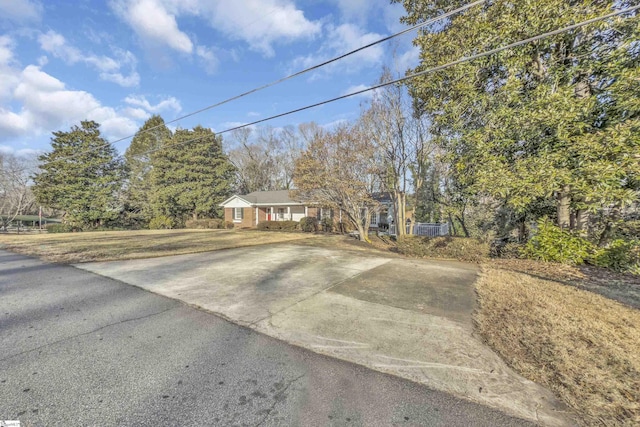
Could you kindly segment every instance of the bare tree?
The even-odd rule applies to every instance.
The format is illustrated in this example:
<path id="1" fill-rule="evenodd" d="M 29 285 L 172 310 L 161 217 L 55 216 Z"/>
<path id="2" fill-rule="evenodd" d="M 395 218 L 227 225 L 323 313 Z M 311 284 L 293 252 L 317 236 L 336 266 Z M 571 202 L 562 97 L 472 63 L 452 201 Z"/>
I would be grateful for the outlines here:
<path id="1" fill-rule="evenodd" d="M 373 149 L 365 134 L 359 126 L 342 125 L 333 131 L 317 134 L 296 163 L 294 182 L 297 189 L 293 191 L 293 196 L 307 203 L 342 211 L 353 227 L 357 229 L 361 240 L 368 241 L 368 231 L 370 223 L 370 211 L 378 206 L 372 195 L 372 191 L 375 187 L 377 173 Z"/>
<path id="2" fill-rule="evenodd" d="M 8 226 L 19 215 L 26 214 L 29 210 L 34 209 L 35 199 L 31 190 L 31 175 L 35 169 L 35 163 L 32 159 L 19 157 L 11 154 L 0 154 L 0 227 L 6 231 Z"/>
<path id="3" fill-rule="evenodd" d="M 229 156 L 237 171 L 238 191 L 246 192 L 291 189 L 293 184 L 293 175 L 296 161 L 300 156 L 309 142 L 316 136 L 321 128 L 314 123 L 304 123 L 296 127 L 288 126 L 281 129 L 268 126 L 253 130 L 249 128 L 245 128 L 234 131 L 231 138 L 234 147 L 229 151 Z"/>
<path id="4" fill-rule="evenodd" d="M 236 168 L 237 174 L 237 181 L 238 191 L 245 193 L 269 189 L 270 185 L 269 173 L 270 173 L 268 153 L 259 145 L 251 142 L 253 130 L 249 128 L 243 128 L 237 130 L 232 133 L 232 139 L 235 144 L 233 148 L 229 151 L 229 158 Z"/>
<path id="5" fill-rule="evenodd" d="M 390 193 L 393 203 L 394 217 L 398 235 L 403 235 L 406 231 L 405 226 L 407 215 L 407 198 L 410 192 L 417 193 L 422 185 L 431 146 L 428 139 L 424 124 L 412 111 L 411 101 L 404 85 L 395 84 L 386 86 L 376 91 L 367 110 L 363 111 L 360 121 L 375 149 L 376 158 L 380 161 L 380 181 L 384 190 Z M 380 79 L 380 83 L 392 80 L 391 72 L 385 68 Z"/>

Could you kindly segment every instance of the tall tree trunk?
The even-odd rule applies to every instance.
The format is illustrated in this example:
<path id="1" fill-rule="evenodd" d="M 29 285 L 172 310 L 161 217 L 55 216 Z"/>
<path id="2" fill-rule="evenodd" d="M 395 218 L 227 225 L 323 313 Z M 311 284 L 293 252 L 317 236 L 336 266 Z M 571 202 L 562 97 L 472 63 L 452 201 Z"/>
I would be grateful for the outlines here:
<path id="1" fill-rule="evenodd" d="M 577 214 L 576 211 L 570 211 L 570 217 L 569 219 L 570 229 L 574 230 L 576 227 L 576 218 Z"/>
<path id="2" fill-rule="evenodd" d="M 359 239 L 370 244 L 370 240 L 368 236 L 368 232 L 370 224 L 370 218 L 369 209 L 366 209 L 364 223 L 360 220 L 353 221 L 356 227 L 359 234 Z"/>
<path id="3" fill-rule="evenodd" d="M 460 214 L 462 215 L 456 215 L 456 217 L 460 223 L 461 226 L 463 230 L 465 237 L 470 237 L 470 234 L 467 228 L 465 223 L 464 214 Z"/>
<path id="4" fill-rule="evenodd" d="M 518 234 L 519 234 L 518 238 L 520 242 L 525 242 L 527 239 L 527 233 L 526 220 L 526 216 L 523 216 L 519 222 L 519 227 Z"/>
<path id="5" fill-rule="evenodd" d="M 395 221 L 397 225 L 397 236 L 406 235 L 406 225 L 405 204 L 403 198 L 403 193 L 398 190 L 394 190 L 393 194 L 394 214 Z"/>
<path id="6" fill-rule="evenodd" d="M 448 212 L 449 223 L 451 224 L 451 230 L 454 236 L 457 235 L 457 231 L 455 225 L 455 221 L 454 221 L 450 212 Z"/>
<path id="7" fill-rule="evenodd" d="M 570 187 L 567 185 L 563 185 L 561 189 L 557 193 L 556 199 L 557 209 L 557 223 L 558 227 L 565 229 L 570 229 Z"/>
<path id="8" fill-rule="evenodd" d="M 580 231 L 582 233 L 586 233 L 590 216 L 590 214 L 587 210 L 583 209 L 576 211 L 576 229 Z"/>
<path id="9" fill-rule="evenodd" d="M 612 209 L 611 215 L 607 218 L 604 229 L 601 234 L 598 242 L 598 246 L 602 247 L 608 244 L 612 236 L 613 232 L 613 224 L 615 220 L 620 216 L 620 210 L 617 206 Z"/>

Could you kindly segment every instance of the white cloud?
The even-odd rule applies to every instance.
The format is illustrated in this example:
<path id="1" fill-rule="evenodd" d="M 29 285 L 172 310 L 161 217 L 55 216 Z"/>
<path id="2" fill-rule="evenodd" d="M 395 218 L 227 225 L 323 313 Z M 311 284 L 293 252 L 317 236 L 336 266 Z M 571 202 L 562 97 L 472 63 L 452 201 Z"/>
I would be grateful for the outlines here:
<path id="1" fill-rule="evenodd" d="M 155 56 L 162 56 L 162 47 L 168 47 L 175 51 L 186 54 L 194 54 L 201 59 L 206 70 L 218 65 L 212 51 L 195 45 L 190 36 L 179 28 L 178 18 L 189 16 L 199 17 L 207 22 L 211 28 L 221 32 L 233 40 L 241 40 L 247 43 L 251 49 L 259 52 L 266 56 L 274 56 L 273 44 L 313 38 L 321 32 L 322 23 L 308 20 L 292 0 L 254 0 L 232 1 L 188 0 L 111 0 L 110 5 L 117 15 L 133 29 L 148 52 Z"/>
<path id="2" fill-rule="evenodd" d="M 13 40 L 7 36 L 0 36 L 0 102 L 10 99 L 12 91 L 18 83 L 18 79 L 14 68 L 14 57 L 13 50 L 15 46 Z"/>
<path id="3" fill-rule="evenodd" d="M 22 70 L 14 70 L 17 82 L 10 101 L 21 104 L 20 111 L 14 111 L 6 104 L 0 107 L 0 134 L 3 139 L 21 138 L 44 134 L 60 128 L 64 128 L 85 119 L 94 120 L 102 125 L 103 134 L 109 138 L 117 138 L 134 133 L 137 129 L 136 122 L 116 109 L 104 106 L 90 93 L 83 91 L 68 90 L 63 82 L 48 74 L 35 65 L 30 65 Z"/>
<path id="4" fill-rule="evenodd" d="M 0 153 L 9 154 L 13 154 L 19 157 L 32 158 L 38 155 L 42 154 L 42 151 L 28 148 L 19 149 L 17 150 L 13 147 L 5 145 L 0 145 Z"/>
<path id="5" fill-rule="evenodd" d="M 153 105 L 147 100 L 145 96 L 139 95 L 131 95 L 125 98 L 125 103 L 135 107 L 138 107 L 149 113 L 157 113 L 174 111 L 173 112 L 178 114 L 181 110 L 181 103 L 174 97 L 169 97 L 164 99 Z"/>
<path id="6" fill-rule="evenodd" d="M 13 61 L 13 57 L 14 57 L 13 53 L 14 43 L 10 37 L 6 35 L 2 35 L 0 38 L 0 65 L 8 64 Z"/>
<path id="7" fill-rule="evenodd" d="M 341 118 L 321 125 L 322 128 L 326 130 L 331 130 L 348 123 L 348 119 Z"/>
<path id="8" fill-rule="evenodd" d="M 308 20 L 304 15 L 303 11 L 297 8 L 292 0 L 255 0 L 210 2 L 205 0 L 200 0 L 199 4 L 202 15 L 206 17 L 210 23 L 211 27 L 224 33 L 231 38 L 245 41 L 250 48 L 268 56 L 274 56 L 273 44 L 277 42 L 287 42 L 303 39 L 310 39 L 318 35 L 321 31 L 322 26 L 320 22 Z"/>
<path id="9" fill-rule="evenodd" d="M 338 26 L 327 26 L 327 38 L 323 43 L 318 53 L 295 58 L 291 64 L 292 70 L 297 71 L 301 69 L 307 68 L 332 58 L 351 51 L 380 39 L 383 35 L 371 32 L 367 32 L 359 26 L 352 24 L 343 24 Z M 379 66 L 382 62 L 384 57 L 384 48 L 380 45 L 375 45 L 339 61 L 323 67 L 321 73 L 329 74 L 336 71 L 351 73 L 357 72 L 363 69 Z"/>
<path id="10" fill-rule="evenodd" d="M 42 6 L 39 2 L 30 0 L 0 0 L 0 19 L 3 18 L 20 22 L 40 20 L 43 10 Z"/>
<path id="11" fill-rule="evenodd" d="M 72 64 L 79 62 L 83 59 L 82 53 L 77 49 L 68 45 L 63 35 L 51 30 L 46 33 L 40 34 L 38 39 L 41 49 L 42 49 L 56 57 Z"/>
<path id="12" fill-rule="evenodd" d="M 342 95 L 346 95 L 363 90 L 368 89 L 370 86 L 362 84 L 358 85 L 351 86 L 345 90 L 342 94 Z M 371 90 L 357 95 L 353 95 L 353 98 L 361 98 L 370 99 L 372 98 L 375 91 L 376 90 Z"/>
<path id="13" fill-rule="evenodd" d="M 149 118 L 150 114 L 145 110 L 141 108 L 125 107 L 127 108 L 123 109 L 123 113 L 127 115 L 129 117 L 139 120 L 145 120 Z"/>
<path id="14" fill-rule="evenodd" d="M 341 14 L 343 21 L 357 22 L 361 24 L 365 24 L 369 15 L 377 11 L 383 0 L 331 0 L 337 7 Z"/>
<path id="15" fill-rule="evenodd" d="M 199 57 L 200 61 L 203 65 L 203 67 L 208 74 L 213 74 L 217 69 L 219 61 L 213 50 L 213 49 L 198 45 L 196 49 L 196 55 Z"/>
<path id="16" fill-rule="evenodd" d="M 181 31 L 178 27 L 175 14 L 170 13 L 161 0 L 115 0 L 110 3 L 112 8 L 120 18 L 126 22 L 134 31 L 145 45 L 158 46 L 167 46 L 174 50 L 184 53 L 191 53 L 193 49 L 193 44 L 188 35 Z"/>
<path id="17" fill-rule="evenodd" d="M 417 46 L 412 46 L 411 48 L 400 55 L 394 60 L 394 71 L 398 74 L 403 75 L 407 70 L 412 69 L 418 66 L 420 62 L 420 50 Z"/>
<path id="18" fill-rule="evenodd" d="M 62 35 L 51 30 L 46 33 L 40 34 L 38 40 L 42 49 L 56 57 L 71 65 L 81 62 L 97 70 L 101 79 L 107 81 L 115 83 L 123 87 L 130 87 L 137 86 L 140 82 L 140 76 L 135 70 L 137 63 L 135 56 L 130 52 L 118 48 L 114 48 L 115 58 L 103 55 L 85 54 L 75 47 L 69 44 Z M 122 68 L 129 68 L 129 74 L 125 76 L 122 72 Z"/>

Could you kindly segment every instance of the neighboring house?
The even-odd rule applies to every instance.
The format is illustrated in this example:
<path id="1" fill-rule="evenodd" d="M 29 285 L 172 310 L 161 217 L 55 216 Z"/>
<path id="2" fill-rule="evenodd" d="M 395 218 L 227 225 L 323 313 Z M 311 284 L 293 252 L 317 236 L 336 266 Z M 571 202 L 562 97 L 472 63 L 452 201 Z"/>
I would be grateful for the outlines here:
<path id="1" fill-rule="evenodd" d="M 219 205 L 224 208 L 225 220 L 232 222 L 238 227 L 245 228 L 256 227 L 260 222 L 267 221 L 283 221 L 287 220 L 300 221 L 301 218 L 309 216 L 318 216 L 320 213 L 320 209 L 308 206 L 301 202 L 293 200 L 289 197 L 289 190 L 281 190 L 277 191 L 263 191 L 255 192 L 244 195 L 234 195 Z"/>

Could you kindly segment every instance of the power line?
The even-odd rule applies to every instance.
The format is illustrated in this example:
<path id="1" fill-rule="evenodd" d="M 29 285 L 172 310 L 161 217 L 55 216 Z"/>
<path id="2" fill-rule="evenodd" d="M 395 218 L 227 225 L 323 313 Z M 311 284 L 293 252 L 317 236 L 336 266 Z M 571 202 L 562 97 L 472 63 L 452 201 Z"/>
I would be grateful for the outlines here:
<path id="1" fill-rule="evenodd" d="M 279 84 L 285 81 L 313 71 L 337 61 L 374 46 L 420 28 L 434 23 L 475 6 L 486 2 L 488 0 L 479 0 L 450 11 L 421 23 L 386 37 L 380 39 L 338 56 L 271 82 L 234 96 L 186 114 L 163 124 L 166 125 L 174 123 L 184 119 L 215 108 L 257 92 Z M 133 134 L 112 141 L 108 141 L 105 145 L 112 145 L 134 137 L 137 134 Z M 94 148 L 72 156 L 66 158 L 71 158 L 103 147 L 103 144 Z M 137 133 L 147 133 L 164 125 L 157 125 Z M 64 157 L 58 160 L 65 160 Z"/>
<path id="2" fill-rule="evenodd" d="M 404 82 L 411 79 L 446 69 L 462 63 L 471 61 L 539 40 L 566 32 L 575 29 L 613 17 L 640 9 L 640 5 L 637 5 L 584 21 L 551 31 L 487 51 L 461 58 L 443 65 L 438 66 L 364 89 L 292 110 L 248 123 L 223 130 L 215 133 L 222 134 L 230 132 L 303 111 L 381 88 L 386 86 Z M 173 144 L 166 144 L 156 148 L 134 156 L 135 157 L 146 155 L 168 147 L 178 146 L 204 139 L 211 135 L 207 135 Z"/>

